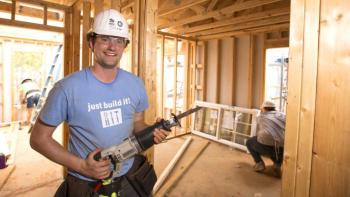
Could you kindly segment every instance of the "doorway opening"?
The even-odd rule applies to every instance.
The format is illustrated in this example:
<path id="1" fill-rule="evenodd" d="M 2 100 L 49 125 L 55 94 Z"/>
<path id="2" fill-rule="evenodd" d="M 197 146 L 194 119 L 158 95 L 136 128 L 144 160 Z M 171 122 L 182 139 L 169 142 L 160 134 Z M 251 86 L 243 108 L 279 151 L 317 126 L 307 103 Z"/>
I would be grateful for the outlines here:
<path id="1" fill-rule="evenodd" d="M 281 48 L 270 48 L 266 49 L 265 75 L 265 95 L 264 100 L 270 100 L 274 102 L 277 110 L 282 112 L 286 112 L 287 90 L 288 63 L 288 59 L 289 47 L 283 47 Z"/>

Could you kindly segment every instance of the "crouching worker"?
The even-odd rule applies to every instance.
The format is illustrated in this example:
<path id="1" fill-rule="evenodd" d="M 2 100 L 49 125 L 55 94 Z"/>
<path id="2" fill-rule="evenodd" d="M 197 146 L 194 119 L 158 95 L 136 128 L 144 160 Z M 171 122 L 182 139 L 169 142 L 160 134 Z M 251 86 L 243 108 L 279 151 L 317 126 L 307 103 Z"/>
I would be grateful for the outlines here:
<path id="1" fill-rule="evenodd" d="M 95 18 L 92 30 L 87 35 L 89 46 L 95 55 L 93 65 L 82 70 L 74 73 L 57 82 L 50 92 L 31 133 L 30 141 L 31 147 L 51 160 L 66 167 L 68 171 L 68 175 L 57 191 L 55 196 L 65 196 L 80 197 L 101 195 L 100 191 L 106 188 L 101 184 L 101 180 L 109 180 L 112 196 L 149 196 L 157 177 L 150 177 L 152 181 L 141 182 L 137 189 L 129 178 L 129 174 L 135 174 L 145 162 L 145 157 L 138 155 L 125 160 L 117 164 L 106 158 L 95 160 L 94 156 L 103 149 L 111 146 L 121 144 L 123 140 L 133 135 L 147 126 L 144 121 L 144 112 L 148 107 L 148 100 L 143 81 L 136 76 L 120 68 L 119 63 L 125 48 L 129 44 L 128 31 L 128 25 L 125 19 L 118 11 L 110 9 L 99 13 Z M 63 121 L 69 125 L 69 142 L 67 150 L 52 137 L 54 131 Z M 152 134 L 155 145 L 166 138 L 168 132 L 161 129 L 154 129 Z M 109 177 L 116 164 L 119 170 Z M 154 171 L 153 166 L 148 165 L 148 169 Z M 146 190 L 140 192 L 138 188 Z"/>
<path id="2" fill-rule="evenodd" d="M 246 145 L 254 160 L 255 161 L 254 170 L 258 172 L 261 172 L 265 170 L 265 164 L 261 156 L 264 155 L 269 157 L 273 162 L 273 171 L 276 176 L 281 177 L 281 167 L 283 159 L 284 144 L 285 122 L 285 114 L 281 112 L 276 111 L 274 102 L 269 101 L 265 101 L 260 108 L 261 112 L 257 119 L 257 135 L 247 140 Z"/>

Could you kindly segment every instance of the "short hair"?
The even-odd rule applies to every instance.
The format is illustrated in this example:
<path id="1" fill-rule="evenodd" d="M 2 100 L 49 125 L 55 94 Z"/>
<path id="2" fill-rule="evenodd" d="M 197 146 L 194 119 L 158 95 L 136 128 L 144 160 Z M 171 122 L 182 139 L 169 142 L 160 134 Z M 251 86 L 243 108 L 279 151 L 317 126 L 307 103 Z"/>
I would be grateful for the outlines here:
<path id="1" fill-rule="evenodd" d="M 267 111 L 276 111 L 276 108 L 274 107 L 265 107 L 263 108 Z"/>
<path id="2" fill-rule="evenodd" d="M 32 81 L 33 80 L 29 78 L 25 78 L 27 79 L 22 80 L 21 84 L 25 83 L 26 82 Z"/>

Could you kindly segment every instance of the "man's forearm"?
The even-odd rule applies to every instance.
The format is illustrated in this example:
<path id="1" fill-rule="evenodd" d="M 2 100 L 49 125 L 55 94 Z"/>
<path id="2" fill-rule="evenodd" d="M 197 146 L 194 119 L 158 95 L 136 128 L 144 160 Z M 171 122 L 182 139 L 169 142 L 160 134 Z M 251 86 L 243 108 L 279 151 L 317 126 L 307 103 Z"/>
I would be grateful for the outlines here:
<path id="1" fill-rule="evenodd" d="M 54 162 L 62 165 L 68 168 L 75 170 L 79 172 L 80 166 L 82 161 L 83 160 L 72 154 L 67 150 L 60 144 L 55 140 L 52 138 L 52 134 L 55 128 L 47 126 L 37 122 L 34 126 L 33 129 L 30 140 L 30 144 L 32 148 Z"/>

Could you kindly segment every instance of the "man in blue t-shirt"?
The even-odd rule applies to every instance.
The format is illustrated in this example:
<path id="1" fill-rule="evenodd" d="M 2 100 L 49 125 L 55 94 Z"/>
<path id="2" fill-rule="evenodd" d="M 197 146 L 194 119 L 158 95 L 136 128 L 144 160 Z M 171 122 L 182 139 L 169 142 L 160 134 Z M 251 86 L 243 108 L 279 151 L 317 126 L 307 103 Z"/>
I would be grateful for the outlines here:
<path id="1" fill-rule="evenodd" d="M 119 68 L 119 63 L 125 48 L 129 44 L 128 31 L 128 25 L 125 19 L 118 11 L 110 9 L 99 13 L 95 18 L 92 30 L 87 35 L 89 46 L 94 53 L 94 65 L 72 74 L 57 82 L 50 92 L 38 119 L 33 128 L 30 140 L 31 147 L 51 160 L 68 168 L 68 175 L 65 182 L 57 192 L 64 196 L 90 196 L 93 191 L 96 182 L 108 178 L 111 171 L 111 163 L 108 159 L 94 160 L 94 155 L 105 148 L 122 143 L 128 137 L 148 126 L 144 121 L 144 112 L 148 107 L 148 101 L 143 82 L 136 76 Z M 133 196 L 137 195 L 129 182 L 123 177 L 133 166 L 135 158 L 130 158 L 118 164 L 120 169 L 113 179 L 117 179 L 121 182 L 116 190 L 121 196 Z M 64 148 L 51 137 L 55 129 L 62 122 L 68 122 L 70 131 L 68 150 Z M 153 134 L 154 143 L 159 143 L 165 139 L 168 134 L 164 129 L 154 129 Z"/>

